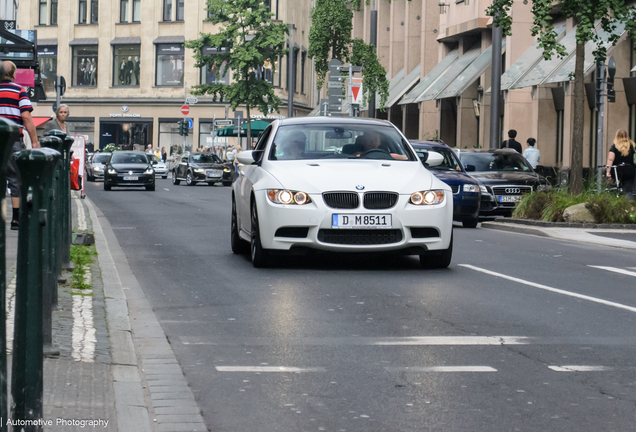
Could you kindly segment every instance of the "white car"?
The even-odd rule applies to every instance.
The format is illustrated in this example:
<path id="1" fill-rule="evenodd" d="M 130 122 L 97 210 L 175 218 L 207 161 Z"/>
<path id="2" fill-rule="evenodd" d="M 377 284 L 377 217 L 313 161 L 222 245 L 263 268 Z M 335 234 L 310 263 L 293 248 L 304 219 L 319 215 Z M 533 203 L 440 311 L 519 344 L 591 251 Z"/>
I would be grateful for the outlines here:
<path id="1" fill-rule="evenodd" d="M 422 267 L 445 268 L 450 264 L 452 253 L 453 198 L 451 188 L 429 172 L 401 132 L 389 122 L 356 118 L 308 117 L 273 121 L 263 133 L 254 151 L 238 152 L 239 172 L 232 191 L 231 245 L 233 253 L 243 253 L 250 249 L 252 262 L 255 267 L 267 266 L 271 261 L 273 251 L 287 251 L 298 248 L 338 252 L 372 252 L 395 251 L 420 256 Z M 426 162 L 430 166 L 440 164 L 444 157 L 431 151 Z"/>
<path id="2" fill-rule="evenodd" d="M 156 177 L 161 175 L 162 179 L 166 179 L 168 175 L 168 169 L 166 163 L 164 162 L 160 159 L 155 156 L 152 156 L 152 162 Z"/>

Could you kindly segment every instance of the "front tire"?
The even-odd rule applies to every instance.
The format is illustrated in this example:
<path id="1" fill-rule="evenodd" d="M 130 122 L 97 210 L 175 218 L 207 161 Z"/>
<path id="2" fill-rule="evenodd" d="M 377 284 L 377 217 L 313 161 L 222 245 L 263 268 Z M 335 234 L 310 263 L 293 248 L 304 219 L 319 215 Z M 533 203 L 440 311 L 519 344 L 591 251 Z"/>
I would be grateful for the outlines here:
<path id="1" fill-rule="evenodd" d="M 155 191 L 156 186 L 155 185 L 145 186 L 146 191 Z"/>
<path id="2" fill-rule="evenodd" d="M 224 181 L 222 182 L 223 186 L 231 186 L 232 184 L 232 182 L 230 181 Z"/>
<path id="3" fill-rule="evenodd" d="M 188 171 L 188 172 L 186 175 L 186 185 L 191 186 L 195 186 L 196 184 L 196 182 L 194 181 L 192 173 Z"/>
<path id="4" fill-rule="evenodd" d="M 239 232 L 238 223 L 238 219 L 236 211 L 236 202 L 233 196 L 232 203 L 231 228 L 231 249 L 234 254 L 245 254 L 248 250 L 248 243 L 239 237 Z"/>
<path id="5" fill-rule="evenodd" d="M 441 269 L 446 268 L 450 265 L 452 257 L 453 245 L 453 235 L 451 232 L 451 238 L 449 246 L 447 249 L 439 251 L 434 251 L 428 254 L 424 254 L 420 255 L 420 263 L 422 268 L 433 269 Z"/>
<path id="6" fill-rule="evenodd" d="M 106 184 L 106 181 L 104 181 L 104 186 L 103 186 L 105 191 L 109 191 L 111 190 L 111 186 Z"/>
<path id="7" fill-rule="evenodd" d="M 174 185 L 178 185 L 180 184 L 180 180 L 177 179 L 176 172 L 174 171 L 172 171 L 172 184 Z"/>
<path id="8" fill-rule="evenodd" d="M 478 218 L 472 218 L 462 221 L 462 224 L 464 228 L 476 228 L 478 224 Z"/>
<path id="9" fill-rule="evenodd" d="M 259 223 L 256 205 L 256 203 L 252 201 L 251 208 L 251 259 L 252 263 L 255 268 L 263 268 L 269 266 L 269 252 L 262 247 L 260 236 Z"/>
<path id="10" fill-rule="evenodd" d="M 167 179 L 168 176 L 166 175 L 167 176 L 162 176 L 161 175 L 162 179 Z"/>

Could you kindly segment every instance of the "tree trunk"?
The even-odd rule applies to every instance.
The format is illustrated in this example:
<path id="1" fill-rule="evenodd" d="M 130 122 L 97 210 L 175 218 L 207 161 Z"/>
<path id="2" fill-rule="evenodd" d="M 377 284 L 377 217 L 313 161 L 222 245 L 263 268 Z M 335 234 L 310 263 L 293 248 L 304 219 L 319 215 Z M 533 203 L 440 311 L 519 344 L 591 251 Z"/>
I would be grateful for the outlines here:
<path id="1" fill-rule="evenodd" d="M 573 128 L 571 148 L 571 162 L 569 184 L 569 193 L 572 195 L 579 195 L 583 190 L 583 177 L 582 173 L 583 153 L 584 117 L 585 104 L 584 81 L 584 60 L 585 58 L 584 43 L 577 42 L 575 58 L 574 100 L 573 119 Z"/>
<path id="2" fill-rule="evenodd" d="M 246 109 L 247 115 L 247 148 L 248 150 L 252 150 L 251 136 L 251 124 L 250 107 L 251 106 L 247 105 L 247 111 Z"/>

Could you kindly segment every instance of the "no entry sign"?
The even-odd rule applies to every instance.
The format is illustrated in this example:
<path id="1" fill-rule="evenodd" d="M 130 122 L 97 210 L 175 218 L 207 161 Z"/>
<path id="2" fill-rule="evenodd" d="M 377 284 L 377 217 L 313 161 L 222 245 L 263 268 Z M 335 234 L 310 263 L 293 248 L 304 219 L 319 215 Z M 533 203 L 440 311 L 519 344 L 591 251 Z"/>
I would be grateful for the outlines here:
<path id="1" fill-rule="evenodd" d="M 189 114 L 190 110 L 188 105 L 183 105 L 181 108 L 181 114 L 185 116 L 187 116 Z"/>

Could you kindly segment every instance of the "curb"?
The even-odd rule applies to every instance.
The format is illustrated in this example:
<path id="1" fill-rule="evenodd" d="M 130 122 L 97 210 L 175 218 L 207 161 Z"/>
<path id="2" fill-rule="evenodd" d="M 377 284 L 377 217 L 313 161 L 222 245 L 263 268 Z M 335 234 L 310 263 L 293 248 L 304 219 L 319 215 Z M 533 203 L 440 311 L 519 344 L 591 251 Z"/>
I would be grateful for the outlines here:
<path id="1" fill-rule="evenodd" d="M 545 228 L 573 228 L 596 229 L 607 229 L 630 230 L 636 231 L 636 224 L 600 224 L 594 223 L 572 222 L 551 222 L 529 219 L 507 218 L 499 222 L 500 223 L 517 224 L 521 225 Z M 497 223 L 497 221 L 492 221 Z"/>
<path id="2" fill-rule="evenodd" d="M 526 226 L 517 226 L 514 224 L 508 224 L 501 222 L 482 222 L 480 227 L 485 228 L 518 233 L 534 235 L 545 237 L 552 237 L 547 233 L 538 227 Z"/>

